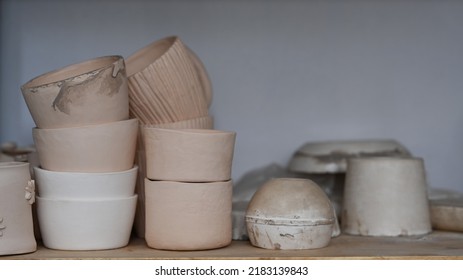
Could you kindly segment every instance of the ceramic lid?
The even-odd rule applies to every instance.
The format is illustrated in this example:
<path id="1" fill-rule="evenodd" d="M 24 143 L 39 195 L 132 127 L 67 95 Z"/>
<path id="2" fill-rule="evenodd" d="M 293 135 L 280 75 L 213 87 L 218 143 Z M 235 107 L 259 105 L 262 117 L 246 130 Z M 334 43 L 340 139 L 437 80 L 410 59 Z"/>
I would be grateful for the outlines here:
<path id="1" fill-rule="evenodd" d="M 334 216 L 331 204 L 327 196 L 319 186 L 312 181 L 307 179 L 285 178 L 277 178 L 268 181 L 258 189 L 249 203 L 246 213 L 246 218 L 248 222 L 261 223 L 279 225 L 311 225 L 332 224 L 334 221 Z"/>

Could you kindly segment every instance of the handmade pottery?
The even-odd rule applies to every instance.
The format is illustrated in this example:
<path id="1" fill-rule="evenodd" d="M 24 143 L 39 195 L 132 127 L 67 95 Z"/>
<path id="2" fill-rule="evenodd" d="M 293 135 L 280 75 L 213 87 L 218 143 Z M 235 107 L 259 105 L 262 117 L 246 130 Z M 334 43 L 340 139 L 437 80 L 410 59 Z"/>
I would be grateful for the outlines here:
<path id="1" fill-rule="evenodd" d="M 20 162 L 0 162 L 0 255 L 20 254 L 32 252 L 36 250 L 36 242 L 34 238 L 34 232 L 31 205 L 34 201 L 35 197 L 33 181 L 30 180 L 29 164 Z"/>
<path id="2" fill-rule="evenodd" d="M 232 132 L 216 130 L 188 129 L 171 129 L 149 128 L 144 127 L 144 131 L 146 150 L 146 156 L 147 178 L 154 180 L 179 181 L 186 182 L 204 182 L 225 181 L 231 179 L 231 170 L 236 133 Z"/>
<path id="3" fill-rule="evenodd" d="M 348 163 L 342 215 L 342 228 L 344 233 L 356 235 L 375 236 L 403 236 L 428 234 L 431 230 L 430 211 L 427 196 L 427 185 L 423 160 L 419 158 L 406 158 L 372 157 L 365 158 L 350 159 Z"/>
<path id="4" fill-rule="evenodd" d="M 202 67 L 194 64 L 194 62 L 190 57 L 191 55 L 181 40 L 177 37 L 167 37 L 151 44 L 138 51 L 126 59 L 128 81 L 130 114 L 139 119 L 142 124 L 155 124 L 179 121 L 196 118 L 207 115 L 208 111 L 208 102 L 205 95 L 204 82 L 201 82 L 201 77 L 195 67 Z"/>
<path id="5" fill-rule="evenodd" d="M 44 198 L 37 196 L 37 208 L 42 238 L 45 247 L 62 250 L 103 250 L 123 247 L 128 244 L 132 228 L 137 200 L 137 196 L 134 195 L 126 198 L 100 199 L 60 199 Z"/>
<path id="6" fill-rule="evenodd" d="M 140 125 L 137 148 L 136 159 L 136 163 L 139 167 L 139 174 L 137 178 L 136 190 L 138 197 L 137 210 L 135 220 L 135 228 L 137 236 L 144 239 L 145 229 L 145 223 L 144 180 L 146 177 L 146 157 L 145 146 L 143 141 L 144 137 L 144 127 L 152 128 L 154 127 L 158 128 L 181 129 L 213 129 L 213 116 L 203 116 L 203 117 L 181 121 L 172 123 L 168 123 L 148 125 Z"/>
<path id="7" fill-rule="evenodd" d="M 38 195 L 42 198 L 67 199 L 92 199 L 121 198 L 134 196 L 136 179 L 138 170 L 137 165 L 131 169 L 119 172 L 93 173 L 71 172 L 58 172 L 45 170 L 37 167 L 35 168 L 36 182 L 36 186 L 38 190 Z"/>
<path id="8" fill-rule="evenodd" d="M 453 197 L 438 199 L 430 199 L 431 216 L 432 228 L 439 230 L 452 231 L 456 231 L 463 232 L 463 195 L 457 197 Z"/>
<path id="9" fill-rule="evenodd" d="M 146 227 L 145 239 L 149 247 L 158 249 L 175 250 L 201 250 L 218 248 L 230 245 L 232 238 L 232 223 L 231 219 L 232 201 L 232 181 L 204 183 L 187 183 L 167 181 L 153 181 L 145 179 Z"/>
<path id="10" fill-rule="evenodd" d="M 283 178 L 271 179 L 261 186 L 251 199 L 246 212 L 246 221 L 248 234 L 252 245 L 263 248 L 270 249 L 312 249 L 325 247 L 329 244 L 332 235 L 335 219 L 332 206 L 326 194 L 313 182 L 307 179 Z"/>
<path id="11" fill-rule="evenodd" d="M 113 172 L 124 171 L 132 168 L 134 163 L 138 125 L 138 121 L 134 119 L 96 125 L 66 128 L 48 129 L 33 128 L 33 137 L 38 153 L 40 164 L 43 169 L 54 171 L 75 172 L 88 172 L 92 173 L 101 172 Z"/>
<path id="12" fill-rule="evenodd" d="M 68 66 L 39 76 L 24 84 L 21 88 L 24 98 L 34 121 L 39 128 L 61 128 L 104 123 L 124 120 L 129 117 L 129 108 L 127 80 L 123 58 L 119 56 L 105 56 Z"/>

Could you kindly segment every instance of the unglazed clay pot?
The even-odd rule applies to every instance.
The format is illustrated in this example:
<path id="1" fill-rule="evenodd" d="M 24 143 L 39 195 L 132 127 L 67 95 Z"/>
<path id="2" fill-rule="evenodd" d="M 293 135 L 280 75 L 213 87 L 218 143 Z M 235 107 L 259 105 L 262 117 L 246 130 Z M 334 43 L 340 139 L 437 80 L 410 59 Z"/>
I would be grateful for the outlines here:
<path id="1" fill-rule="evenodd" d="M 139 119 L 142 124 L 155 124 L 179 121 L 196 118 L 207 115 L 208 111 L 208 97 L 206 93 L 209 89 L 203 86 L 208 83 L 201 80 L 205 77 L 198 74 L 197 67 L 202 68 L 202 65 L 194 64 L 196 60 L 191 60 L 191 53 L 178 37 L 167 37 L 151 44 L 138 51 L 126 59 L 128 81 L 130 110 L 131 115 Z"/>
<path id="2" fill-rule="evenodd" d="M 326 195 L 320 187 L 313 182 L 307 179 L 283 178 L 269 180 L 257 190 L 249 203 L 246 213 L 246 221 L 249 238 L 252 245 L 267 249 L 312 249 L 325 247 L 329 244 L 332 234 L 335 221 L 334 212 L 331 203 Z"/>
<path id="3" fill-rule="evenodd" d="M 145 229 L 145 215 L 144 180 L 146 177 L 146 157 L 145 146 L 143 141 L 144 135 L 144 127 L 150 127 L 178 129 L 213 129 L 213 116 L 203 116 L 203 117 L 192 119 L 171 123 L 166 123 L 154 125 L 140 125 L 137 148 L 136 159 L 136 163 L 139 167 L 139 174 L 137 178 L 136 190 L 138 197 L 137 210 L 135 220 L 135 227 L 137 236 L 144 239 Z"/>
<path id="4" fill-rule="evenodd" d="M 149 128 L 144 127 L 144 132 L 146 149 L 147 171 L 147 178 L 154 180 L 179 181 L 186 182 L 204 182 L 225 181 L 231 179 L 231 170 L 236 133 L 227 131 L 213 130 L 187 129 L 171 129 Z"/>
<path id="5" fill-rule="evenodd" d="M 33 183 L 30 179 L 29 163 L 15 162 L 0 162 L 0 255 L 20 254 L 32 252 L 36 250 L 36 242 L 34 238 L 34 231 L 31 205 L 34 201 L 35 196 Z"/>
<path id="6" fill-rule="evenodd" d="M 135 186 L 138 169 L 136 166 L 131 169 L 119 172 L 95 173 L 69 172 L 58 172 L 45 170 L 37 167 L 35 168 L 36 184 L 39 196 L 43 198 L 68 199 L 93 199 L 116 198 L 123 198 L 133 196 L 135 191 Z"/>
<path id="7" fill-rule="evenodd" d="M 348 163 L 342 215 L 342 228 L 344 233 L 356 235 L 373 236 L 404 236 L 428 234 L 431 230 L 430 210 L 427 195 L 427 185 L 423 160 L 419 158 L 399 158 L 373 157 L 367 158 L 350 159 Z"/>
<path id="8" fill-rule="evenodd" d="M 41 167 L 45 170 L 71 172 L 87 172 L 91 173 L 102 172 L 115 172 L 127 170 L 133 168 L 136 145 L 138 125 L 139 122 L 135 119 L 121 121 L 96 125 L 66 128 L 48 129 L 33 128 L 33 137 L 37 150 Z"/>
<path id="9" fill-rule="evenodd" d="M 111 122 L 123 120 L 129 118 L 129 108 L 127 80 L 123 58 L 119 56 L 104 56 L 69 66 L 39 76 L 26 83 L 21 87 L 22 93 L 33 119 L 39 128 L 53 128 L 70 127 Z"/>
<path id="10" fill-rule="evenodd" d="M 118 248 L 126 246 L 128 244 L 132 228 L 136 207 L 137 195 L 124 198 L 102 199 L 60 199 L 42 198 L 37 196 L 37 206 L 38 216 L 43 243 L 47 247 L 52 249 L 67 250 L 101 250 Z"/>
<path id="11" fill-rule="evenodd" d="M 201 250 L 218 248 L 230 245 L 232 238 L 232 222 L 231 218 L 232 204 L 232 181 L 204 183 L 187 183 L 167 181 L 153 181 L 146 179 L 145 184 L 146 212 L 146 229 L 145 238 L 149 247 L 158 249 L 175 250 Z"/>

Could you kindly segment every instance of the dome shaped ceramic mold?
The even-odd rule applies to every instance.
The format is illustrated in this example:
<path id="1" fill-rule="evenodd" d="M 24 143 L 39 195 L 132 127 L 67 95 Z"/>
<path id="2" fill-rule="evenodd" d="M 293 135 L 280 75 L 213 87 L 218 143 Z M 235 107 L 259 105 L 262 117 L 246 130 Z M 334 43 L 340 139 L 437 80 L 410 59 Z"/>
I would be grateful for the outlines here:
<path id="1" fill-rule="evenodd" d="M 269 249 L 312 249 L 325 247 L 329 244 L 333 230 L 335 219 L 331 203 L 326 195 L 320 187 L 312 181 L 307 179 L 281 178 L 268 180 L 254 195 L 249 204 L 246 214 L 246 223 L 250 241 L 253 246 Z"/>

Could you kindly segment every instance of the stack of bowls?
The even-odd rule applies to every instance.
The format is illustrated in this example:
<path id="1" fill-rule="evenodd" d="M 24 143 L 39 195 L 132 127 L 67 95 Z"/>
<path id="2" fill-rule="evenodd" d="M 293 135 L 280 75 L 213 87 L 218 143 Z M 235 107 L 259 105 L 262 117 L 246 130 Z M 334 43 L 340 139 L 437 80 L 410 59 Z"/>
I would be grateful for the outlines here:
<path id="1" fill-rule="evenodd" d="M 143 127 L 149 128 L 202 129 L 213 129 L 213 118 L 209 115 L 208 108 L 212 101 L 212 90 L 211 83 L 206 70 L 198 56 L 176 36 L 171 36 L 153 42 L 137 51 L 126 59 L 128 83 L 130 115 L 138 119 L 140 123 L 140 133 L 137 146 L 136 162 L 139 167 L 139 174 L 136 188 L 139 198 L 135 222 L 136 234 L 141 237 L 145 237 L 145 216 L 144 179 L 146 175 L 146 166 L 145 146 L 143 142 Z"/>
<path id="2" fill-rule="evenodd" d="M 145 178 L 146 227 L 145 238 L 149 247 L 170 250 L 199 250 L 219 248 L 229 245 L 232 239 L 232 191 L 231 170 L 236 132 L 201 129 L 178 129 L 144 128 L 144 139 L 146 147 L 146 170 L 147 178 Z"/>
<path id="3" fill-rule="evenodd" d="M 134 191 L 138 167 L 134 163 L 138 125 L 138 119 L 129 119 L 128 90 L 124 59 L 120 56 L 105 56 L 68 66 L 39 76 L 24 84 L 21 88 L 25 100 L 37 127 L 33 129 L 33 138 L 37 149 L 40 166 L 35 168 L 36 183 L 38 188 L 37 209 L 42 238 L 45 246 L 53 249 L 72 250 L 94 250 L 118 248 L 128 244 L 136 207 L 137 197 Z"/>

